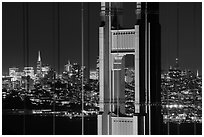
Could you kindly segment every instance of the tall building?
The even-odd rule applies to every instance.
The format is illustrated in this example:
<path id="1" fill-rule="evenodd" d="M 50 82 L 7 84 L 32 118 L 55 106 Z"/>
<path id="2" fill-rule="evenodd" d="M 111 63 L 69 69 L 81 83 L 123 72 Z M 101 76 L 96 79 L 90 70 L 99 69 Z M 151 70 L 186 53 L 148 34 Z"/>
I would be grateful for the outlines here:
<path id="1" fill-rule="evenodd" d="M 42 73 L 42 63 L 40 53 L 40 51 L 38 51 L 38 55 L 37 66 L 36 74 L 38 78 L 41 77 Z"/>
<path id="2" fill-rule="evenodd" d="M 22 72 L 19 72 L 19 68 L 18 68 L 12 67 L 14 68 L 9 68 L 9 76 L 11 77 L 11 81 L 16 81 L 20 79 L 21 77 L 21 75 L 18 75 Z"/>
<path id="3" fill-rule="evenodd" d="M 43 77 L 48 74 L 48 73 L 50 70 L 51 69 L 49 65 L 45 65 L 44 67 L 43 65 L 41 71 L 42 69 L 42 77 Z"/>
<path id="4" fill-rule="evenodd" d="M 9 76 L 11 77 L 16 76 L 16 74 L 19 70 L 19 68 L 13 67 L 14 68 L 9 68 Z"/>
<path id="5" fill-rule="evenodd" d="M 142 3 L 140 2 L 136 3 L 136 24 L 130 29 L 126 29 L 122 28 L 122 14 L 123 3 L 110 3 L 101 2 L 101 24 L 99 28 L 99 94 L 100 98 L 99 102 L 100 108 L 98 118 L 98 134 L 106 135 L 149 134 L 162 134 L 160 129 L 162 120 L 161 114 L 160 81 L 160 26 L 158 22 L 158 14 L 155 14 L 159 9 L 158 3 Z M 135 86 L 134 92 L 135 96 L 134 101 L 134 115 L 131 117 L 127 116 L 125 110 L 125 91 L 124 87 L 125 83 L 125 56 L 130 54 L 134 56 Z"/>
<path id="6" fill-rule="evenodd" d="M 176 59 L 176 62 L 175 67 L 171 68 L 167 71 L 162 73 L 161 78 L 161 88 L 162 98 L 161 96 L 163 109 L 162 108 L 163 120 L 166 123 L 172 122 L 177 123 L 192 123 L 196 122 L 197 123 L 202 122 L 202 80 L 193 72 L 189 70 L 183 70 L 178 67 L 178 59 Z"/>
<path id="7" fill-rule="evenodd" d="M 72 68 L 72 66 L 69 60 L 68 59 L 68 63 L 64 66 L 64 71 L 67 72 L 71 72 Z"/>
<path id="8" fill-rule="evenodd" d="M 35 75 L 34 74 L 34 68 L 32 67 L 24 67 L 23 73 L 24 71 L 24 76 L 30 76 L 31 79 L 34 79 Z"/>

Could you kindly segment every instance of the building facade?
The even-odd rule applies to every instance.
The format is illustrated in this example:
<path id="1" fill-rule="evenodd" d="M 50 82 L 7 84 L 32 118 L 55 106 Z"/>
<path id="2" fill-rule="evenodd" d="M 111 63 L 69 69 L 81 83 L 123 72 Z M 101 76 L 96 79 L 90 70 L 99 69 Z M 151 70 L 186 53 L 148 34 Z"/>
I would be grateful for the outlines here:
<path id="1" fill-rule="evenodd" d="M 34 72 L 34 68 L 32 67 L 24 67 L 23 73 L 24 71 L 24 76 L 30 76 L 30 78 L 34 79 L 35 77 Z"/>
<path id="2" fill-rule="evenodd" d="M 19 68 L 13 67 L 14 68 L 9 68 L 9 76 L 12 77 L 16 76 L 16 74 L 19 70 Z"/>

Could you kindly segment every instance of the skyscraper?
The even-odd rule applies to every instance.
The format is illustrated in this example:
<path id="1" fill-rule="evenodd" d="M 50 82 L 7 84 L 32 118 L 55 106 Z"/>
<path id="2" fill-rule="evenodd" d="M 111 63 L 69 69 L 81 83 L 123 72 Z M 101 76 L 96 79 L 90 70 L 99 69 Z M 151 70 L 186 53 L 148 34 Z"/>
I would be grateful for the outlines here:
<path id="1" fill-rule="evenodd" d="M 9 68 L 9 76 L 11 77 L 11 81 L 17 81 L 15 80 L 20 79 L 18 78 L 22 76 L 19 76 L 20 71 L 19 73 L 19 68 L 12 67 L 14 68 Z"/>
<path id="2" fill-rule="evenodd" d="M 43 66 L 42 67 L 42 77 L 43 77 L 48 74 L 48 73 L 50 70 L 51 69 L 49 65 L 45 65 Z"/>
<path id="3" fill-rule="evenodd" d="M 9 76 L 11 77 L 16 76 L 16 74 L 19 70 L 19 68 L 13 67 L 14 68 L 9 68 Z"/>
<path id="4" fill-rule="evenodd" d="M 42 63 L 40 53 L 40 51 L 38 51 L 38 57 L 37 64 L 36 75 L 39 79 L 41 77 L 42 73 Z"/>
<path id="5" fill-rule="evenodd" d="M 33 67 L 24 67 L 23 73 L 24 71 L 24 76 L 30 76 L 32 80 L 33 78 L 34 80 L 34 71 Z"/>
<path id="6" fill-rule="evenodd" d="M 67 72 L 71 72 L 72 68 L 72 65 L 68 59 L 68 63 L 64 66 L 64 71 Z"/>

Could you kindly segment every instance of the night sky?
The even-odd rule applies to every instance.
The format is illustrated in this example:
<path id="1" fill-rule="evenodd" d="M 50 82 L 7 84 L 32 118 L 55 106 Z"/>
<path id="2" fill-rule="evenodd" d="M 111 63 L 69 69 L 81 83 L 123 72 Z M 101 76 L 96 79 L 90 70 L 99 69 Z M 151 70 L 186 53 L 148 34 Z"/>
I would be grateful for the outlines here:
<path id="1" fill-rule="evenodd" d="M 57 22 L 57 7 L 52 3 L 28 3 L 28 40 L 27 45 L 28 49 L 24 49 L 23 21 L 23 3 L 4 3 L 2 5 L 2 68 L 3 74 L 8 73 L 8 67 L 19 67 L 21 71 L 25 65 L 33 66 L 36 70 L 37 54 L 39 49 L 41 52 L 41 57 L 43 64 L 48 64 L 55 68 L 58 71 L 62 72 L 66 63 L 67 63 L 68 59 L 72 62 L 77 62 L 81 65 L 81 3 L 72 3 L 68 2 L 59 4 L 59 22 Z M 179 3 L 179 14 L 177 14 L 178 3 L 160 3 L 160 13 L 161 35 L 161 55 L 162 69 L 167 70 L 170 65 L 174 65 L 177 54 L 177 42 L 179 42 L 179 48 L 178 52 L 179 58 L 179 63 L 182 69 L 190 69 L 195 72 L 198 68 L 200 74 L 202 70 L 202 3 Z M 88 4 L 84 3 L 84 51 L 85 65 L 89 65 L 92 70 L 96 68 L 96 61 L 98 54 L 98 28 L 100 24 L 100 3 L 90 3 L 88 12 Z M 123 23 L 125 28 L 134 28 L 135 20 L 135 3 L 124 3 Z M 57 42 L 58 31 L 59 33 L 59 47 Z M 25 61 L 25 53 L 28 57 L 28 61 Z M 179 29 L 179 35 L 177 35 L 177 29 Z M 177 23 L 177 16 L 178 15 L 179 20 Z"/>

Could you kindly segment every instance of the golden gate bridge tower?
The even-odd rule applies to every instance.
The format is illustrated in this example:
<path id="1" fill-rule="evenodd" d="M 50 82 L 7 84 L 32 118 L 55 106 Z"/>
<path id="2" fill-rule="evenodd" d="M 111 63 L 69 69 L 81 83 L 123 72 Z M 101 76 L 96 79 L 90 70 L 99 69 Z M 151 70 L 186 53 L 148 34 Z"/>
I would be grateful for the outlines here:
<path id="1" fill-rule="evenodd" d="M 161 134 L 161 128 L 162 118 L 161 114 L 160 81 L 160 38 L 159 11 L 159 3 L 145 3 L 137 2 L 135 5 L 135 14 L 136 12 L 135 21 L 136 21 L 135 26 L 129 29 L 124 29 L 122 26 L 122 15 L 123 3 L 102 2 L 100 15 L 101 17 L 101 24 L 99 28 L 99 97 L 99 102 L 100 108 L 98 118 L 98 135 L 130 135 Z M 125 70 L 124 71 L 125 63 L 125 55 L 134 55 L 134 69 L 135 73 L 134 82 L 135 87 L 134 90 L 134 116 L 127 116 L 125 110 Z"/>

